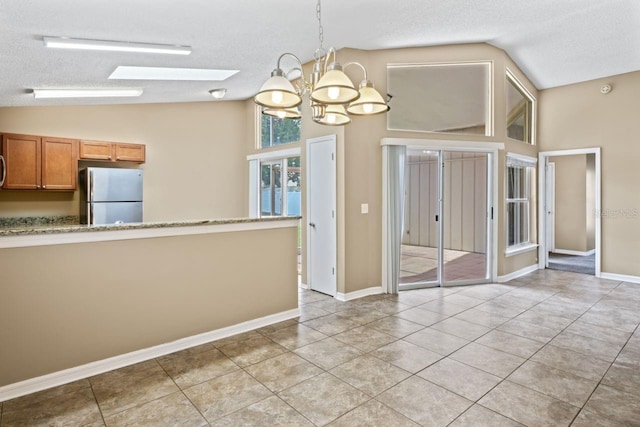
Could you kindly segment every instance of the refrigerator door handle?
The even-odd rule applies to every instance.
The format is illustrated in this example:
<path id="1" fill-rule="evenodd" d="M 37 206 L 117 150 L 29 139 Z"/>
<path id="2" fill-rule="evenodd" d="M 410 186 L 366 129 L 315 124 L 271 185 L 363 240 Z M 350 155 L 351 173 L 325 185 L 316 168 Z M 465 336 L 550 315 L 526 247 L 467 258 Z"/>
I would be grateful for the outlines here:
<path id="1" fill-rule="evenodd" d="M 4 185 L 6 178 L 7 169 L 6 166 L 6 162 L 3 156 L 1 154 L 0 157 L 0 161 L 2 164 L 2 176 L 0 180 L 0 187 Z"/>
<path id="2" fill-rule="evenodd" d="M 88 175 L 89 185 L 89 200 L 92 201 L 93 201 L 94 197 L 94 188 L 93 171 L 89 171 L 89 177 Z"/>

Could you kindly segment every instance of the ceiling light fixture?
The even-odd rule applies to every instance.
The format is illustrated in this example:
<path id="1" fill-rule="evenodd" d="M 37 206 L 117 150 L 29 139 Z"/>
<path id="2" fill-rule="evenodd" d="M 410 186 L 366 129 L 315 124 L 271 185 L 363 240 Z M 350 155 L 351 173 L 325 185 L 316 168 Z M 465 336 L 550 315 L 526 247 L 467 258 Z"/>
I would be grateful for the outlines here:
<path id="1" fill-rule="evenodd" d="M 254 98 L 254 102 L 263 107 L 263 114 L 279 117 L 301 117 L 297 107 L 301 104 L 303 95 L 309 95 L 313 121 L 321 124 L 337 126 L 348 124 L 351 120 L 350 115 L 370 115 L 388 112 L 389 107 L 367 76 L 367 72 L 364 66 L 357 62 L 349 62 L 343 66 L 336 61 L 336 50 L 332 47 L 327 50 L 323 49 L 323 28 L 321 18 L 321 2 L 317 0 L 316 12 L 319 34 L 319 47 L 314 53 L 313 69 L 308 81 L 304 79 L 302 71 L 302 61 L 293 53 L 284 53 L 278 59 L 276 68 L 272 71 L 271 76 L 263 85 Z M 353 65 L 360 67 L 365 75 L 357 90 L 344 72 L 346 68 Z M 291 69 L 286 74 L 280 65 L 283 58 L 287 56 L 293 58 L 299 66 Z"/>
<path id="2" fill-rule="evenodd" d="M 124 80 L 162 80 L 185 81 L 222 81 L 239 72 L 239 70 L 198 69 L 184 68 L 152 67 L 126 66 L 118 66 L 109 77 L 109 79 Z"/>
<path id="3" fill-rule="evenodd" d="M 188 55 L 192 52 L 190 46 L 156 44 L 114 41 L 110 41 L 83 39 L 78 39 L 62 37 L 43 37 L 44 46 L 51 48 L 89 50 L 127 52 L 184 55 Z"/>
<path id="4" fill-rule="evenodd" d="M 223 98 L 226 94 L 227 90 L 226 88 L 216 88 L 218 89 L 213 89 L 209 91 L 209 92 L 213 98 L 218 99 L 218 100 Z"/>
<path id="5" fill-rule="evenodd" d="M 33 89 L 34 98 L 40 99 L 51 98 L 86 98 L 109 97 L 132 97 L 141 96 L 144 90 L 140 89 Z"/>

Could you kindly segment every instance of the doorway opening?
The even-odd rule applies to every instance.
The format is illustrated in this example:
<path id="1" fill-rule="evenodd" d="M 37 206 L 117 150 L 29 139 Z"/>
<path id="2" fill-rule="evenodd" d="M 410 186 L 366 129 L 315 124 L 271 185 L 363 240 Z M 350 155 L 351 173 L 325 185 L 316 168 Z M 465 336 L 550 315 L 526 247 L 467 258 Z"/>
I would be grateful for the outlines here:
<path id="1" fill-rule="evenodd" d="M 399 282 L 399 290 L 451 284 L 485 283 L 490 278 L 489 247 L 490 212 L 489 189 L 489 153 L 460 151 L 409 149 L 406 156 L 403 229 L 401 244 Z"/>
<path id="2" fill-rule="evenodd" d="M 539 153 L 542 172 L 540 176 L 540 193 L 541 207 L 540 218 L 544 218 L 540 225 L 540 267 L 592 275 L 600 277 L 600 238 L 601 220 L 599 215 L 600 209 L 600 148 L 567 150 Z"/>

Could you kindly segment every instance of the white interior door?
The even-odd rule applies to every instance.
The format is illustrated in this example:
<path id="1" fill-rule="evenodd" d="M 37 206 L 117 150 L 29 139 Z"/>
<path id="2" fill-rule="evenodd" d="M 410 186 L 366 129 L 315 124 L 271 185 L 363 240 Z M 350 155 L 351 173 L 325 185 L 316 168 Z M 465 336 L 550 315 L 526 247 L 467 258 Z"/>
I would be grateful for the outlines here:
<path id="1" fill-rule="evenodd" d="M 545 261 L 545 266 L 548 267 L 549 260 L 548 253 L 555 251 L 555 163 L 549 162 L 546 166 L 546 198 L 545 202 L 546 210 L 546 249 L 547 255 Z"/>
<path id="2" fill-rule="evenodd" d="M 336 137 L 332 136 L 311 139 L 307 140 L 307 203 L 308 281 L 311 289 L 330 295 L 335 297 L 337 290 L 337 275 L 336 271 L 337 251 L 336 200 Z"/>

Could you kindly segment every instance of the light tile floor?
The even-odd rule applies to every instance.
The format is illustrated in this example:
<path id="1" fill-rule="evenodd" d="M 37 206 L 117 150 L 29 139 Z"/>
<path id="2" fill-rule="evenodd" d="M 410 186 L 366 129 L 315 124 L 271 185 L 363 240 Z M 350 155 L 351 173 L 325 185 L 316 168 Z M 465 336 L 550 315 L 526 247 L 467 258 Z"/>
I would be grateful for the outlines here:
<path id="1" fill-rule="evenodd" d="M 382 294 L 344 303 L 315 292 L 300 290 L 301 317 L 0 404 L 0 426 L 111 426 L 130 425 L 161 426 L 323 426 L 475 426 L 562 425 L 591 426 L 640 425 L 640 285 L 607 280 L 566 272 L 545 270 L 507 283 L 409 291 L 396 296 Z"/>

